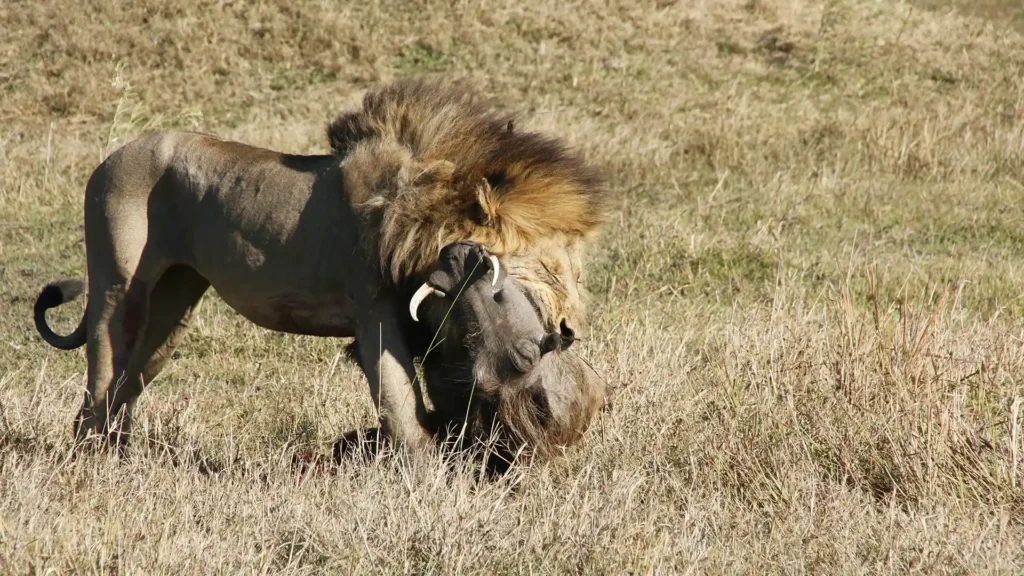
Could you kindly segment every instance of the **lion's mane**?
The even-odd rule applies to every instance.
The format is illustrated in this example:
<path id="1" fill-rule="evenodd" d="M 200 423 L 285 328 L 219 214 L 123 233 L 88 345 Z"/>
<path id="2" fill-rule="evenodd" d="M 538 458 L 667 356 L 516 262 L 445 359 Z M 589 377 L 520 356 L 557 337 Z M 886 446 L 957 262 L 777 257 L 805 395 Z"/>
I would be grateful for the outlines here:
<path id="1" fill-rule="evenodd" d="M 433 265 L 441 247 L 456 240 L 473 240 L 503 258 L 511 275 L 528 287 L 539 302 L 545 324 L 554 328 L 563 318 L 576 325 L 582 322 L 581 258 L 584 244 L 607 218 L 608 194 L 602 175 L 558 139 L 537 132 L 517 130 L 515 116 L 464 82 L 437 77 L 414 77 L 397 81 L 365 94 L 360 109 L 339 115 L 328 127 L 327 134 L 333 153 L 356 161 L 365 156 L 367 165 L 396 167 L 396 171 L 364 175 L 352 169 L 353 178 L 393 179 L 393 185 L 382 185 L 377 181 L 352 186 L 353 203 L 362 207 L 371 222 L 368 235 L 382 273 L 396 282 L 419 277 Z M 359 197 L 360 190 L 373 190 L 372 196 Z"/>

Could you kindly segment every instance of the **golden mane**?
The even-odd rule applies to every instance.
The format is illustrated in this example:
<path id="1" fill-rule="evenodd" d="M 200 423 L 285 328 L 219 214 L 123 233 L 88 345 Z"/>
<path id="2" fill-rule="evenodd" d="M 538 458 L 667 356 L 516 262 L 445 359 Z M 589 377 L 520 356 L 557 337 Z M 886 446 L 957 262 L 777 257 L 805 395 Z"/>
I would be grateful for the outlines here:
<path id="1" fill-rule="evenodd" d="M 601 174 L 559 140 L 541 133 L 515 130 L 515 117 L 463 82 L 434 77 L 405 78 L 365 94 L 361 109 L 342 114 L 328 126 L 327 135 L 333 152 L 353 165 L 352 178 L 373 180 L 349 189 L 354 204 L 361 206 L 370 222 L 368 233 L 382 272 L 398 284 L 427 272 L 434 264 L 440 247 L 457 240 L 474 240 L 504 259 L 515 277 L 531 288 L 543 303 L 545 319 L 549 324 L 567 315 L 575 321 L 580 313 L 578 281 L 581 245 L 607 220 L 608 192 Z M 356 168 L 363 157 L 362 166 L 374 165 L 374 170 Z M 358 190 L 372 190 L 372 196 L 361 196 Z M 393 185 L 379 185 L 381 179 L 390 179 Z"/>

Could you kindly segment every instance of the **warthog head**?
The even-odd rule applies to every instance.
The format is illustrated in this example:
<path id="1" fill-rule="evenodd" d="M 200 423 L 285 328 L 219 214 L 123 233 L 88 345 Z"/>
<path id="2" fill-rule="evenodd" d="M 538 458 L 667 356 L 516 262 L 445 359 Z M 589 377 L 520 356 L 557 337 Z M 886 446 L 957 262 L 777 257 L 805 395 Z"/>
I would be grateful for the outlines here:
<path id="1" fill-rule="evenodd" d="M 605 399 L 605 384 L 582 359 L 570 350 L 576 334 L 563 323 L 559 332 L 545 332 L 537 303 L 525 286 L 507 274 L 499 259 L 474 242 L 456 242 L 441 249 L 437 268 L 409 301 L 411 317 L 436 331 L 435 341 L 423 360 L 427 396 L 434 407 L 433 418 L 437 431 L 459 445 L 482 440 L 492 448 L 489 459 L 494 467 L 503 468 L 521 452 L 546 458 L 580 439 Z"/>

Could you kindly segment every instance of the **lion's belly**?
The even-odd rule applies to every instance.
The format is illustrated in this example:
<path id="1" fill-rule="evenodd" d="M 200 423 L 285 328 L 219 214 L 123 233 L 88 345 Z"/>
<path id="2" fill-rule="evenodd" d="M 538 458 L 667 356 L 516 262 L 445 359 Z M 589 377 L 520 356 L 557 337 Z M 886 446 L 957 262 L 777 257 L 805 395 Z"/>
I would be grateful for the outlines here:
<path id="1" fill-rule="evenodd" d="M 277 331 L 314 336 L 347 337 L 354 337 L 354 316 L 352 300 L 345 294 L 310 294 L 286 293 L 258 299 L 248 298 L 233 298 L 231 294 L 218 293 L 226 303 L 249 320 L 262 327 Z"/>

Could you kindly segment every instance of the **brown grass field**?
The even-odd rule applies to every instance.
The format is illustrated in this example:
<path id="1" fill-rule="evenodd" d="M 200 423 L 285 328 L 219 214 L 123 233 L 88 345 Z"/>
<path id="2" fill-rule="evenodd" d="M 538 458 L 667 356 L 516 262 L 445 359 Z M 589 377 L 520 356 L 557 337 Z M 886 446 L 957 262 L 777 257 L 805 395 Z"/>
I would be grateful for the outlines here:
<path id="1" fill-rule="evenodd" d="M 0 574 L 414 573 L 419 574 L 1020 574 L 1024 568 L 1024 45 L 1024 14 L 1015 0 L 958 3 L 973 15 L 962 15 L 933 0 L 910 4 L 870 0 L 682 0 L 520 3 L 509 0 L 326 1 L 8 0 L 0 3 Z M 366 385 L 337 340 L 290 336 L 255 328 L 210 293 L 177 359 L 142 397 L 133 454 L 124 460 L 98 454 L 71 459 L 71 421 L 82 399 L 84 351 L 62 352 L 44 345 L 30 322 L 31 304 L 46 281 L 83 274 L 82 197 L 88 173 L 116 146 L 149 129 L 193 128 L 293 153 L 326 152 L 325 123 L 376 83 L 423 70 L 465 75 L 524 114 L 526 124 L 564 137 L 605 170 L 616 193 L 616 211 L 590 257 L 591 323 L 582 351 L 617 389 L 612 407 L 565 459 L 497 482 L 475 482 L 471 471 L 424 463 L 354 462 L 330 476 L 298 478 L 290 463 L 296 449 L 326 452 L 339 432 L 374 421 Z M 83 307 L 77 302 L 49 315 L 61 332 L 71 331 Z"/>

